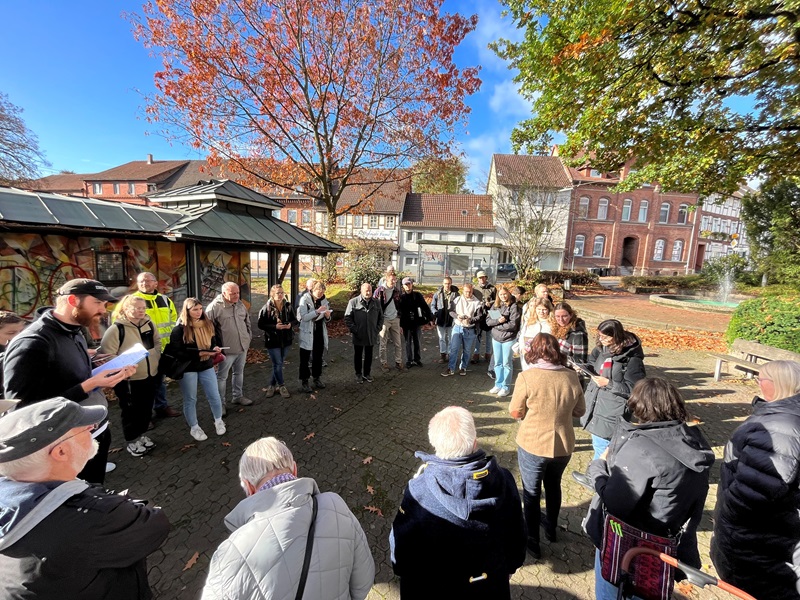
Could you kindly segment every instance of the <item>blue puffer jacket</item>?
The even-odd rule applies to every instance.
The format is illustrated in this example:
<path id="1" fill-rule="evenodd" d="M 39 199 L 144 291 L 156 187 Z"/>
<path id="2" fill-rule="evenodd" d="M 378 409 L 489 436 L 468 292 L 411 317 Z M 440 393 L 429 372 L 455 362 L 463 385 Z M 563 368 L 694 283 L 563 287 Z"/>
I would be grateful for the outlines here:
<path id="1" fill-rule="evenodd" d="M 759 598 L 774 600 L 800 598 L 800 491 L 797 486 L 800 475 L 800 393 L 787 398 L 770 402 L 757 401 L 753 413 L 733 434 L 726 447 L 720 477 L 711 550 L 711 558 L 721 578 Z"/>
<path id="2" fill-rule="evenodd" d="M 468 456 L 448 461 L 420 452 L 415 455 L 426 462 L 407 487 L 390 535 L 390 543 L 394 572 L 400 576 L 401 597 L 419 600 L 444 598 L 501 600 L 510 598 L 509 577 L 524 563 L 526 534 L 516 482 L 509 471 L 500 467 L 494 458 L 479 450 Z"/>

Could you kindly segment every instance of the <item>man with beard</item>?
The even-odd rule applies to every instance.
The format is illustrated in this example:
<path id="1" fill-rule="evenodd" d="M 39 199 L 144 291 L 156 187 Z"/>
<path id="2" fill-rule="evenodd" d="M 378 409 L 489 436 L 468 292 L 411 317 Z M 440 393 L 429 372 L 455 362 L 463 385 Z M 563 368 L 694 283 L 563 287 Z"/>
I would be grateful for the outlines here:
<path id="1" fill-rule="evenodd" d="M 22 407 L 50 398 L 61 396 L 85 406 L 108 406 L 102 388 L 111 388 L 134 373 L 137 367 L 129 366 L 119 370 L 104 371 L 92 376 L 92 360 L 80 328 L 95 325 L 106 312 L 106 303 L 117 301 L 100 282 L 88 279 L 73 279 L 57 290 L 56 308 L 43 311 L 42 316 L 9 344 L 3 361 L 4 389 L 6 398 L 18 399 Z M 106 422 L 101 425 L 102 432 L 97 436 L 99 452 L 79 474 L 80 478 L 93 483 L 103 484 L 111 438 Z"/>
<path id="2" fill-rule="evenodd" d="M 84 600 L 146 600 L 153 597 L 147 581 L 146 557 L 162 545 L 169 531 L 169 524 L 162 510 L 120 494 L 114 494 L 75 478 L 99 446 L 92 436 L 98 424 L 106 419 L 107 409 L 101 406 L 83 407 L 65 398 L 52 398 L 15 410 L 0 419 L 0 511 L 3 515 L 3 525 L 0 529 L 0 586 L 2 598 L 25 598 L 41 600 L 76 598 Z"/>

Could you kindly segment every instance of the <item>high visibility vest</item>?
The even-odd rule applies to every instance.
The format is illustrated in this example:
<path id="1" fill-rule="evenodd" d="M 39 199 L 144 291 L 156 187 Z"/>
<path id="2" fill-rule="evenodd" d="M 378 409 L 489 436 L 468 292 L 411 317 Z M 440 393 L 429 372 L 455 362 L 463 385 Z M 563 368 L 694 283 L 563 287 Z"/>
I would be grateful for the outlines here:
<path id="1" fill-rule="evenodd" d="M 161 339 L 161 349 L 163 351 L 169 341 L 170 334 L 176 323 L 178 318 L 177 312 L 173 302 L 170 298 L 162 294 L 157 293 L 153 294 L 147 294 L 140 291 L 136 291 L 131 295 L 144 299 L 146 304 L 146 313 L 159 332 Z M 116 320 L 119 312 L 119 305 L 118 303 L 112 314 L 113 320 Z"/>

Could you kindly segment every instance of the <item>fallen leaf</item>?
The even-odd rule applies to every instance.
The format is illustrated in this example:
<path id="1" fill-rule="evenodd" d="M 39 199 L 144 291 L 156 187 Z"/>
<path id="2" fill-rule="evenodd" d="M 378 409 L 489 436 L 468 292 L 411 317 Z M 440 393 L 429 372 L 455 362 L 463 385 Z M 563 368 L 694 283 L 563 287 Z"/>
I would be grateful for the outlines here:
<path id="1" fill-rule="evenodd" d="M 375 491 L 373 487 L 374 486 L 368 485 L 366 489 L 369 494 L 374 495 Z"/>
<path id="2" fill-rule="evenodd" d="M 196 444 L 192 443 L 188 444 L 186 444 L 181 448 L 181 452 L 184 452 L 192 448 L 196 447 Z"/>
<path id="3" fill-rule="evenodd" d="M 230 447 L 231 445 L 231 443 L 229 442 L 222 442 L 221 445 L 225 447 Z"/>
<path id="4" fill-rule="evenodd" d="M 364 458 L 362 462 L 362 464 L 369 464 L 373 461 L 373 457 L 371 456 L 367 456 L 369 457 Z"/>
<path id="5" fill-rule="evenodd" d="M 466 403 L 469 404 L 474 404 L 474 401 L 472 400 L 467 400 Z"/>
<path id="6" fill-rule="evenodd" d="M 338 412 L 342 411 L 342 408 L 335 406 L 331 406 L 331 409 L 332 407 L 334 411 Z"/>
<path id="7" fill-rule="evenodd" d="M 692 594 L 693 585 L 687 581 L 676 582 L 675 586 L 680 593 L 688 596 Z"/>
<path id="8" fill-rule="evenodd" d="M 317 398 L 315 394 L 310 394 L 309 397 L 310 400 L 316 400 L 316 398 Z"/>
<path id="9" fill-rule="evenodd" d="M 112 454 L 117 453 L 121 451 L 121 447 L 118 447 L 114 448 L 110 448 L 108 452 L 108 454 Z"/>
<path id="10" fill-rule="evenodd" d="M 188 561 L 182 570 L 183 571 L 185 571 L 193 567 L 196 563 L 199 557 L 199 552 L 195 552 Z"/>
<path id="11" fill-rule="evenodd" d="M 240 413 L 241 413 L 245 411 L 245 409 L 244 408 L 240 408 L 236 411 Z"/>
<path id="12" fill-rule="evenodd" d="M 393 389 L 394 390 L 390 390 L 390 395 L 394 396 L 395 395 L 397 394 L 397 390 Z"/>
<path id="13" fill-rule="evenodd" d="M 314 432 L 311 432 L 302 439 L 307 440 L 308 440 L 316 436 Z"/>
<path id="14" fill-rule="evenodd" d="M 262 388 L 262 390 L 260 391 L 266 392 L 268 388 Z"/>
<path id="15" fill-rule="evenodd" d="M 364 506 L 364 509 L 370 512 L 377 514 L 377 516 L 382 517 L 383 517 L 383 514 L 381 510 L 377 507 L 371 505 L 369 506 Z"/>

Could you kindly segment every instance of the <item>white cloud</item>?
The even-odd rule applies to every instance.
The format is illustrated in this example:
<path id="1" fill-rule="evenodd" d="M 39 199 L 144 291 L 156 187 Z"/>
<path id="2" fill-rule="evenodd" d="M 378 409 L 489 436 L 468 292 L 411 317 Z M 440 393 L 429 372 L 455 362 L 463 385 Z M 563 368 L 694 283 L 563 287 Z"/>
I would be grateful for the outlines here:
<path id="1" fill-rule="evenodd" d="M 492 154 L 511 153 L 511 145 L 510 141 L 511 127 L 499 129 L 493 132 L 464 138 L 462 142 L 466 161 L 469 169 L 466 185 L 476 193 L 480 194 L 485 192 Z"/>
<path id="2" fill-rule="evenodd" d="M 526 117 L 530 117 L 533 109 L 533 104 L 522 96 L 518 90 L 517 84 L 511 78 L 494 84 L 492 96 L 489 101 L 489 106 L 494 113 L 501 116 L 518 117 L 522 118 Z"/>
<path id="3" fill-rule="evenodd" d="M 474 44 L 477 50 L 480 64 L 484 69 L 496 71 L 507 70 L 509 64 L 494 53 L 487 45 L 502 38 L 512 41 L 521 41 L 524 36 L 524 31 L 514 27 L 511 18 L 502 16 L 502 8 L 499 2 L 479 2 L 471 8 L 478 14 L 479 20 L 475 31 L 469 35 L 468 40 Z"/>

